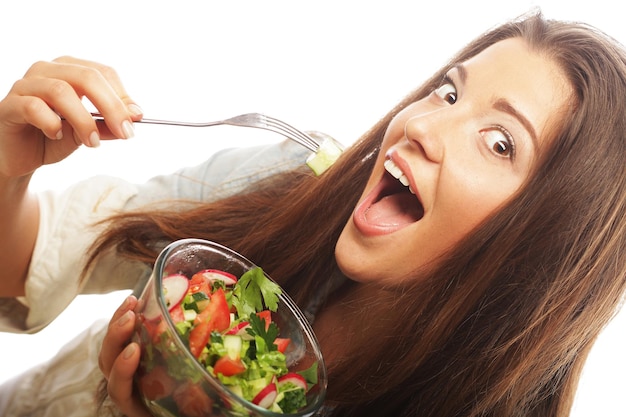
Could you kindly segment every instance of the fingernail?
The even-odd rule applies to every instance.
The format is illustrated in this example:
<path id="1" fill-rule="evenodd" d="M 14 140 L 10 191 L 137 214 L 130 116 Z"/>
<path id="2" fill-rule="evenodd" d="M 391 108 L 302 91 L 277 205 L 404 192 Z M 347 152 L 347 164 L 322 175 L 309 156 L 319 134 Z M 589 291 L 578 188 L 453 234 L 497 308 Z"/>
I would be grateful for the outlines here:
<path id="1" fill-rule="evenodd" d="M 134 129 L 132 123 L 127 120 L 125 120 L 122 124 L 122 128 L 124 135 L 125 138 L 128 139 L 134 137 Z"/>
<path id="2" fill-rule="evenodd" d="M 125 298 L 121 306 L 120 305 L 120 310 L 127 310 L 130 303 L 131 296 L 129 296 Z"/>
<path id="3" fill-rule="evenodd" d="M 98 131 L 93 131 L 88 138 L 89 144 L 91 147 L 96 148 L 100 146 L 100 138 L 98 133 L 96 132 Z"/>
<path id="4" fill-rule="evenodd" d="M 124 359 L 128 359 L 135 353 L 136 347 L 135 343 L 131 343 L 124 349 L 123 353 L 123 357 Z"/>
<path id="5" fill-rule="evenodd" d="M 130 104 L 127 108 L 129 112 L 130 112 L 132 116 L 139 116 L 143 115 L 143 111 L 138 105 L 134 104 Z"/>
<path id="6" fill-rule="evenodd" d="M 125 325 L 130 319 L 131 312 L 129 311 L 127 311 L 119 318 L 117 323 L 120 327 Z"/>
<path id="7" fill-rule="evenodd" d="M 63 130 L 61 130 L 63 129 L 59 130 L 56 134 L 55 138 L 58 140 L 62 139 L 63 137 Z"/>

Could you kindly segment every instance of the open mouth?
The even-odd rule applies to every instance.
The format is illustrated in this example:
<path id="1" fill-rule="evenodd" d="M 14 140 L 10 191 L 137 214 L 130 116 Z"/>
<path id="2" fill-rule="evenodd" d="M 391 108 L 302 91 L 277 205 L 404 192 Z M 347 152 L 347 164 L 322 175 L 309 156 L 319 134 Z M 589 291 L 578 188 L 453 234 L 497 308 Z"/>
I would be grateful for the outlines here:
<path id="1" fill-rule="evenodd" d="M 368 206 L 363 208 L 363 218 L 370 227 L 395 231 L 409 224 L 411 224 L 423 218 L 424 214 L 424 208 L 417 195 L 410 189 L 408 178 L 393 161 L 387 160 L 385 163 L 385 173 L 380 183 L 372 191 L 370 195 L 364 202 Z"/>

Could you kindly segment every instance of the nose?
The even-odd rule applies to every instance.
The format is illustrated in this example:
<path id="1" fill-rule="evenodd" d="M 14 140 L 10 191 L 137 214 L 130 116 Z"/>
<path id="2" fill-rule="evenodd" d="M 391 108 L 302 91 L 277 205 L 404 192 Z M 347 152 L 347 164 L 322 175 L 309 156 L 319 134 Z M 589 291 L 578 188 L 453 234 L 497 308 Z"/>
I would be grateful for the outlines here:
<path id="1" fill-rule="evenodd" d="M 437 110 L 427 113 L 413 116 L 407 119 L 405 123 L 404 130 L 405 136 L 411 145 L 419 148 L 424 154 L 427 159 L 438 164 L 443 160 L 444 152 L 444 138 L 451 122 L 448 118 L 443 119 Z"/>

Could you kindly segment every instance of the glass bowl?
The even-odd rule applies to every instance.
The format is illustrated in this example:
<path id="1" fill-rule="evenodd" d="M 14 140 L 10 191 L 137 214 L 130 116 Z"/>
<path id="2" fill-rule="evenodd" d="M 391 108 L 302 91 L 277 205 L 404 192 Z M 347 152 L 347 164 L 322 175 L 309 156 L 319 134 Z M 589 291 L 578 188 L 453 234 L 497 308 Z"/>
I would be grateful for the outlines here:
<path id="1" fill-rule="evenodd" d="M 218 270 L 231 274 L 238 279 L 246 272 L 259 268 L 241 255 L 217 243 L 198 239 L 183 239 L 170 244 L 158 256 L 151 276 L 140 298 L 137 311 L 138 317 L 134 339 L 140 343 L 142 355 L 139 368 L 135 376 L 135 384 L 140 395 L 146 405 L 155 416 L 171 417 L 228 416 L 257 416 L 262 417 L 286 415 L 274 404 L 271 395 L 263 401 L 261 392 L 252 400 L 245 400 L 239 386 L 228 386 L 214 374 L 217 367 L 205 367 L 196 357 L 198 350 L 190 349 L 190 334 L 180 329 L 180 319 L 175 319 L 172 296 L 178 298 L 176 286 L 171 282 L 185 283 L 181 276 L 191 280 L 197 272 L 209 270 Z M 327 383 L 326 371 L 320 348 L 312 329 L 301 311 L 285 292 L 281 290 L 276 311 L 271 313 L 271 319 L 278 327 L 280 340 L 288 339 L 289 343 L 283 348 L 289 375 L 300 373 L 314 377 L 307 382 L 306 405 L 287 415 L 310 416 L 320 408 L 324 400 Z M 272 384 L 281 379 L 273 377 Z M 230 307 L 232 320 L 234 309 Z"/>

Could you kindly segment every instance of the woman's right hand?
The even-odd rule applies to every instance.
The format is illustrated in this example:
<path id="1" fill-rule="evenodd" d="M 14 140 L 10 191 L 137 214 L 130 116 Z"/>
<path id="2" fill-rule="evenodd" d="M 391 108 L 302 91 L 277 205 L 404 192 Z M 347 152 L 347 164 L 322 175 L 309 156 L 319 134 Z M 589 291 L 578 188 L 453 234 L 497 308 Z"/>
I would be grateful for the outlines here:
<path id="1" fill-rule="evenodd" d="M 97 148 L 100 139 L 128 138 L 133 135 L 132 122 L 142 118 L 141 110 L 128 95 L 115 71 L 109 67 L 94 62 L 68 57 L 62 57 L 50 62 L 38 62 L 31 66 L 22 79 L 18 80 L 4 99 L 0 103 L 0 177 L 19 177 L 29 175 L 42 165 L 54 163 L 63 160 L 82 144 Z M 82 101 L 87 98 L 104 117 L 107 123 L 95 122 Z"/>

